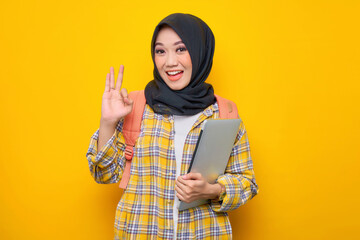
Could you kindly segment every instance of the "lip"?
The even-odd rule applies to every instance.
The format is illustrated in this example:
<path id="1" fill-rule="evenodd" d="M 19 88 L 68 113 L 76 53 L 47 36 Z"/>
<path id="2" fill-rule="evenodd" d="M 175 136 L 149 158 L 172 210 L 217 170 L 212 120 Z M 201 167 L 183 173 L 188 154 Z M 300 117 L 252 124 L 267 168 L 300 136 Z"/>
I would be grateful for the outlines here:
<path id="1" fill-rule="evenodd" d="M 165 71 L 167 78 L 171 81 L 176 81 L 178 80 L 183 76 L 184 72 L 183 70 L 171 70 L 169 71 Z M 177 71 L 181 72 L 175 75 L 169 75 L 168 72 L 175 72 Z"/>

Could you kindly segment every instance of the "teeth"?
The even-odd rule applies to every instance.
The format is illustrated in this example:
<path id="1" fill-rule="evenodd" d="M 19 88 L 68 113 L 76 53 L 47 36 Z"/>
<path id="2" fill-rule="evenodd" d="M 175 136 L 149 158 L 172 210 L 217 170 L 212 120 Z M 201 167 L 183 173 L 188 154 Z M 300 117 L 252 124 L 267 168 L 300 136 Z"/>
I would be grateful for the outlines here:
<path id="1" fill-rule="evenodd" d="M 182 71 L 173 71 L 171 72 L 167 72 L 167 74 L 171 75 L 175 75 L 181 72 Z"/>

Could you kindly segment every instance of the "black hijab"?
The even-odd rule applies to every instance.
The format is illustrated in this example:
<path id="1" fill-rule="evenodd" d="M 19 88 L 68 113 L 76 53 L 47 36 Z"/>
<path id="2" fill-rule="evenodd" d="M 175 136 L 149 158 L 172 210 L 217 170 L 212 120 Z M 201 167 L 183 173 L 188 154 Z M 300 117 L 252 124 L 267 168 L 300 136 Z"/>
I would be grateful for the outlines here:
<path id="1" fill-rule="evenodd" d="M 148 83 L 145 89 L 145 95 L 147 103 L 157 113 L 163 114 L 184 115 L 193 115 L 202 111 L 215 102 L 214 92 L 213 87 L 205 82 L 211 70 L 215 45 L 215 41 L 213 33 L 206 23 L 197 17 L 189 14 L 176 13 L 168 16 L 161 21 L 156 27 L 152 38 L 151 49 L 152 57 L 154 64 L 154 80 Z M 154 57 L 154 47 L 157 36 L 162 26 L 169 26 L 177 33 L 184 43 L 189 52 L 192 63 L 192 74 L 190 82 L 186 87 L 180 90 L 173 90 L 169 88 L 160 75 L 155 64 Z"/>

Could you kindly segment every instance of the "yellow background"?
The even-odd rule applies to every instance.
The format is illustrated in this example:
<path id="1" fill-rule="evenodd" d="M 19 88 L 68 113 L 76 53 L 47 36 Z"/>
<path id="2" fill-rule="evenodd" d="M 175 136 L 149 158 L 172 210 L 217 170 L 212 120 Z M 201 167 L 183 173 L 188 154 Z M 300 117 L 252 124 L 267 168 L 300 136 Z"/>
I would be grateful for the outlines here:
<path id="1" fill-rule="evenodd" d="M 213 30 L 216 40 L 214 66 L 209 80 L 218 95 L 235 100 L 248 131 L 256 175 L 261 192 L 246 205 L 231 213 L 234 239 L 358 239 L 359 219 L 360 113 L 359 109 L 360 75 L 359 1 L 260 0 L 256 1 L 187 1 L 53 1 L 0 1 L 1 125 L 0 188 L 0 239 L 112 239 L 115 208 L 121 193 L 116 185 L 98 185 L 91 178 L 85 156 L 90 137 L 99 125 L 101 100 L 106 74 L 112 65 L 118 70 L 120 63 L 125 65 L 124 87 L 130 90 L 142 89 L 152 77 L 153 67 L 150 54 L 150 42 L 154 27 L 164 17 L 173 12 L 191 13 L 205 20 Z"/>

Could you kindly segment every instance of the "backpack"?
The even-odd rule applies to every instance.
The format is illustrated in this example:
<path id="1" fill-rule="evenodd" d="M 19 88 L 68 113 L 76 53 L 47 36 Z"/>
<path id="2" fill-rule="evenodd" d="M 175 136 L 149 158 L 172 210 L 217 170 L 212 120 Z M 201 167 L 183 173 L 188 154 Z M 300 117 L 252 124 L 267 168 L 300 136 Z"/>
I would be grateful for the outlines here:
<path id="1" fill-rule="evenodd" d="M 120 182 L 119 187 L 123 189 L 126 189 L 130 176 L 131 163 L 133 155 L 133 150 L 137 139 L 140 133 L 141 128 L 141 124 L 142 118 L 146 103 L 145 95 L 143 90 L 139 91 L 134 91 L 129 93 L 129 97 L 134 101 L 132 112 L 125 117 L 122 131 L 125 141 L 126 148 L 125 149 L 125 156 L 126 160 L 125 167 L 122 178 Z M 235 103 L 231 101 L 221 97 L 215 94 L 216 99 L 219 107 L 220 118 L 225 119 L 234 119 L 239 117 L 238 114 L 237 108 Z"/>

